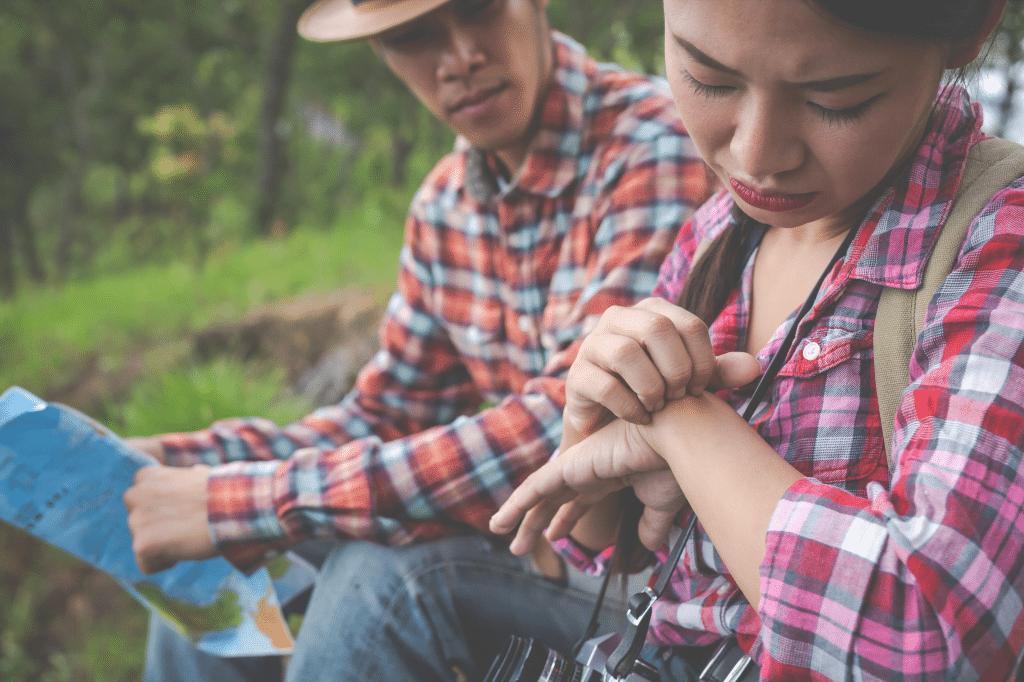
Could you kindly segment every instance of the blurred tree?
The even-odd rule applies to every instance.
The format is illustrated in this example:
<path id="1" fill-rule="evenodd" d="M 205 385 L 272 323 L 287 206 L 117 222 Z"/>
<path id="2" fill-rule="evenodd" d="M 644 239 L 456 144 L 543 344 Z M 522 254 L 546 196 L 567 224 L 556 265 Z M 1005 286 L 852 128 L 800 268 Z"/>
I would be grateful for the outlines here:
<path id="1" fill-rule="evenodd" d="M 282 183 L 287 173 L 288 159 L 282 133 L 283 118 L 289 83 L 291 79 L 293 57 L 298 39 L 295 27 L 301 13 L 310 4 L 309 0 L 288 0 L 281 5 L 268 50 L 265 72 L 263 97 L 258 126 L 258 136 L 259 144 L 256 174 L 256 196 L 257 204 L 254 218 L 257 233 L 265 234 L 269 231 L 275 216 Z"/>
<path id="2" fill-rule="evenodd" d="M 295 20 L 310 0 L 167 0 L 161 3 L 139 3 L 128 0 L 5 0 L 0 6 L 0 228 L 0 295 L 10 295 L 23 280 L 63 279 L 129 267 L 141 261 L 192 255 L 198 263 L 214 242 L 266 234 L 299 223 L 328 227 L 346 206 L 389 193 L 405 197 L 439 156 L 450 148 L 453 136 L 421 107 L 365 43 L 313 44 L 296 39 Z M 552 24 L 585 44 L 594 57 L 653 73 L 663 73 L 662 9 L 656 0 L 579 0 L 548 5 Z M 231 137 L 161 140 L 146 124 L 167 107 L 187 107 L 204 126 L 219 119 L 233 131 Z M 1010 74 L 1003 105 L 1011 107 L 1017 86 L 1012 66 L 1021 59 L 1022 9 L 1016 2 L 1009 10 L 992 56 Z M 198 156 L 190 174 L 167 182 L 154 181 L 153 160 L 184 153 L 188 146 Z"/>
<path id="3" fill-rule="evenodd" d="M 1005 88 L 998 107 L 999 113 L 997 125 L 992 128 L 991 133 L 998 137 L 1005 137 L 1008 133 L 1008 126 L 1012 118 L 1018 87 L 1019 68 L 1024 52 L 1022 52 L 1022 40 L 1024 40 L 1024 6 L 1018 1 L 1009 4 L 993 43 L 993 50 L 989 53 L 987 61 L 1004 74 Z"/>

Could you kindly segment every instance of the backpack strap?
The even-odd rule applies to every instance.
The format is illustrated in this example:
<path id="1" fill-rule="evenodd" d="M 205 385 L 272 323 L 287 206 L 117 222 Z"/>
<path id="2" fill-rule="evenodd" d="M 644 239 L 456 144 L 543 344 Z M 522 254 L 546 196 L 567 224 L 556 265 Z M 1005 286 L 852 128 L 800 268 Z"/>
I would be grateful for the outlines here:
<path id="1" fill-rule="evenodd" d="M 928 306 L 939 286 L 955 267 L 970 225 L 996 193 L 1024 175 L 1024 147 L 1010 141 L 991 138 L 976 143 L 969 151 L 964 174 L 946 222 L 942 225 L 933 251 L 925 267 L 921 287 L 914 291 L 884 286 L 879 300 L 874 327 L 874 375 L 885 448 L 890 472 L 894 469 L 892 450 L 896 411 L 909 382 L 909 366 L 918 337 L 923 328 Z"/>

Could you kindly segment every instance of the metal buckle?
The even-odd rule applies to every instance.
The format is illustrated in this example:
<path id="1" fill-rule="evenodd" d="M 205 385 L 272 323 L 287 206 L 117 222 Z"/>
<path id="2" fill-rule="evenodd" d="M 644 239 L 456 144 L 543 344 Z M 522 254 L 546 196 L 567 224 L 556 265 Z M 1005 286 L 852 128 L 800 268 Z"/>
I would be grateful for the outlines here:
<path id="1" fill-rule="evenodd" d="M 650 611 L 658 595 L 648 586 L 640 593 L 635 594 L 633 598 L 640 597 L 646 597 L 645 601 L 641 604 L 635 606 L 631 603 L 626 613 L 628 622 L 634 626 L 638 626 L 643 619 Z M 640 608 L 639 614 L 635 613 L 635 608 Z"/>
<path id="2" fill-rule="evenodd" d="M 722 682 L 738 682 L 746 671 L 746 670 L 752 662 L 752 660 L 749 655 L 744 654 L 737 662 L 729 673 Z"/>
<path id="3" fill-rule="evenodd" d="M 733 639 L 728 639 L 717 649 L 702 671 L 698 679 L 702 681 L 713 680 L 716 682 L 738 682 L 742 677 L 753 662 L 750 656 L 744 653 L 740 657 L 729 671 L 724 678 L 718 679 L 717 676 L 719 664 L 729 650 L 734 646 L 738 647 L 738 643 Z M 714 672 L 717 677 L 709 677 Z"/>

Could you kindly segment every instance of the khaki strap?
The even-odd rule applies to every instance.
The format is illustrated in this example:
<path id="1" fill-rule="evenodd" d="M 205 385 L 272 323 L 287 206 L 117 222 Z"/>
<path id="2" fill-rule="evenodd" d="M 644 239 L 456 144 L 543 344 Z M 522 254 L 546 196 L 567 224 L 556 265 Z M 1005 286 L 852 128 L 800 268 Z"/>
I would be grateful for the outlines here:
<path id="1" fill-rule="evenodd" d="M 876 388 L 885 446 L 890 473 L 894 467 L 892 453 L 896 411 L 909 382 L 909 365 L 919 335 L 923 328 L 928 306 L 938 288 L 955 266 L 970 225 L 994 195 L 1024 174 L 1024 148 L 1013 142 L 997 139 L 986 139 L 974 145 L 969 153 L 964 174 L 956 198 L 925 268 L 920 288 L 913 290 L 884 287 L 877 308 L 874 333 L 874 367 Z"/>

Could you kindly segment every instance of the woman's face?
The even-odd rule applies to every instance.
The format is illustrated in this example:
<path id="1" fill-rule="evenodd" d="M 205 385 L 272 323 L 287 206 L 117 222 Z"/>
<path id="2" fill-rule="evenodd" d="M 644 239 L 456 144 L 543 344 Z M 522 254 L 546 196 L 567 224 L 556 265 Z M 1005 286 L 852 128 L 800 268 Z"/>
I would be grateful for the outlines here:
<path id="1" fill-rule="evenodd" d="M 665 0 L 667 74 L 679 112 L 698 149 L 744 211 L 757 220 L 782 228 L 814 224 L 830 234 L 847 230 L 860 205 L 892 167 L 914 150 L 921 140 L 946 63 L 946 51 L 941 44 L 867 33 L 838 24 L 803 0 Z"/>

